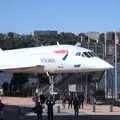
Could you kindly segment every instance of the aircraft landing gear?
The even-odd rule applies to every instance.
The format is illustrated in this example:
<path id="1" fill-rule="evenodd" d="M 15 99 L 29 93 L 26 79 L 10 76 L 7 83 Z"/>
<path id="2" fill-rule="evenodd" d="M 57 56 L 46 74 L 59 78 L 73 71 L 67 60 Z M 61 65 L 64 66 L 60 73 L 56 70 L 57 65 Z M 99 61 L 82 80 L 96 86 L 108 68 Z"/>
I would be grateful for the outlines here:
<path id="1" fill-rule="evenodd" d="M 54 75 L 50 75 L 47 71 L 47 75 L 49 79 L 49 84 L 50 84 L 49 88 L 49 92 L 53 97 L 54 93 Z"/>

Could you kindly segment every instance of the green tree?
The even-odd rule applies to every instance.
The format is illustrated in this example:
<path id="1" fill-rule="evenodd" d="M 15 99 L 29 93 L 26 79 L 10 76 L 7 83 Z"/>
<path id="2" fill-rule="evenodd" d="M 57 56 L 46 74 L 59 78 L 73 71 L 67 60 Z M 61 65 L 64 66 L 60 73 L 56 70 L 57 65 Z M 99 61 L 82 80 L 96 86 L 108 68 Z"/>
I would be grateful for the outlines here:
<path id="1" fill-rule="evenodd" d="M 77 41 L 77 36 L 75 34 L 71 33 L 67 33 L 61 32 L 59 35 L 60 39 L 60 43 L 65 44 L 75 44 Z"/>

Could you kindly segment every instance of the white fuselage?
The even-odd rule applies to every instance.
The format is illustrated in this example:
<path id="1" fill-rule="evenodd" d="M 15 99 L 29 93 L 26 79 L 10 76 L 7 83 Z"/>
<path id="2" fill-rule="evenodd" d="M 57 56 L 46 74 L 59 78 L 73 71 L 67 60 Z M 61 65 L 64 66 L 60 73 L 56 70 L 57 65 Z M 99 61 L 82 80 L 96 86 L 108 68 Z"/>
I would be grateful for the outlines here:
<path id="1" fill-rule="evenodd" d="M 53 73 L 76 72 L 80 72 L 99 71 L 109 69 L 114 67 L 112 66 L 107 62 L 94 55 L 94 53 L 90 50 L 81 47 L 70 45 L 53 45 L 51 46 L 46 46 L 27 48 L 11 50 L 0 51 L 0 71 L 17 72 L 36 72 L 40 73 L 47 72 Z"/>

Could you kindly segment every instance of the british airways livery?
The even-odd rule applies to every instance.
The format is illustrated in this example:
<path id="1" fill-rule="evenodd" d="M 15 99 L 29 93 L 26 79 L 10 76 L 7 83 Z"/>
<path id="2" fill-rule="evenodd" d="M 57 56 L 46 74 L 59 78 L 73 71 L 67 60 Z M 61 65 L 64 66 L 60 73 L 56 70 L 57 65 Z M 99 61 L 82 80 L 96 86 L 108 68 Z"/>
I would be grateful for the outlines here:
<path id="1" fill-rule="evenodd" d="M 61 45 L 57 44 L 57 45 L 44 46 L 28 48 L 15 49 L 11 50 L 0 50 L 0 71 L 7 72 L 17 72 L 36 73 L 64 73 L 83 72 L 102 71 L 113 68 L 113 66 L 108 63 L 97 56 L 95 54 L 93 51 L 79 46 L 77 45 Z"/>

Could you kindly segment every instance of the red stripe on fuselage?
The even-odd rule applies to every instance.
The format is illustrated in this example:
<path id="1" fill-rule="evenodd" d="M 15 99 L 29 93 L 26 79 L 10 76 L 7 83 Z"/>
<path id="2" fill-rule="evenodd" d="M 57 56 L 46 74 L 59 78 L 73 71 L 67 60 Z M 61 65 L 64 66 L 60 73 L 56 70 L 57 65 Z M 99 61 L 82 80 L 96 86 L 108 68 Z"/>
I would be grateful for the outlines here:
<path id="1" fill-rule="evenodd" d="M 54 53 L 56 53 L 63 54 L 68 52 L 68 50 L 55 50 Z"/>

